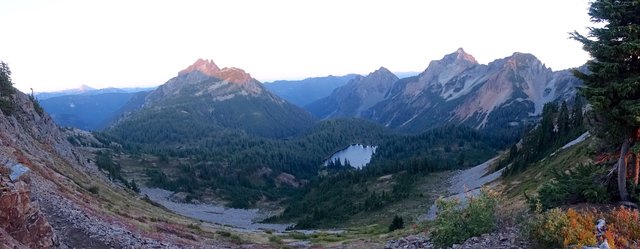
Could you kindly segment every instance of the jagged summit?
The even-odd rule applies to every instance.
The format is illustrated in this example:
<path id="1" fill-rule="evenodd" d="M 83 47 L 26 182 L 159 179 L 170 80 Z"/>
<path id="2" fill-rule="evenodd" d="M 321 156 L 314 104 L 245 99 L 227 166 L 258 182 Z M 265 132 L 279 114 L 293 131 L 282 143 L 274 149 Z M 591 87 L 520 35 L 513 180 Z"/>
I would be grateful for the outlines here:
<path id="1" fill-rule="evenodd" d="M 197 61 L 185 69 L 180 71 L 178 75 L 187 74 L 196 71 L 198 71 L 206 75 L 211 76 L 215 76 L 220 72 L 220 68 L 212 61 L 214 60 L 207 60 L 199 58 L 199 59 L 195 60 Z"/>
<path id="2" fill-rule="evenodd" d="M 454 63 L 465 62 L 474 64 L 478 64 L 478 63 L 475 58 L 471 55 L 465 52 L 463 48 L 459 48 L 454 52 L 450 54 L 446 55 L 445 55 L 441 61 L 442 61 L 448 64 Z"/>
<path id="3" fill-rule="evenodd" d="M 207 76 L 214 77 L 230 82 L 237 83 L 246 83 L 254 79 L 250 75 L 241 69 L 233 67 L 226 67 L 221 69 L 210 59 L 207 60 L 199 58 L 196 62 L 185 69 L 180 71 L 178 75 L 185 75 L 189 74 L 193 72 L 198 72 L 203 74 Z"/>
<path id="4" fill-rule="evenodd" d="M 380 67 L 380 68 L 368 74 L 368 76 L 384 75 L 388 75 L 393 74 L 391 71 L 383 66 Z"/>

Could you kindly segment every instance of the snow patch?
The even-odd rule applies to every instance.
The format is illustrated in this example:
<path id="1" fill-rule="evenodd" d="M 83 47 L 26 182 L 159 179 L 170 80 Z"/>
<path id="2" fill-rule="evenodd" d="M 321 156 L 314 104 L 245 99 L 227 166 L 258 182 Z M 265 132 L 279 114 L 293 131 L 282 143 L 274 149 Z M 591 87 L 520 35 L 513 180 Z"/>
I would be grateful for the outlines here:
<path id="1" fill-rule="evenodd" d="M 590 138 L 590 134 L 588 131 L 579 136 L 579 137 L 563 146 L 559 149 L 551 154 L 550 156 L 554 156 L 555 155 L 559 152 L 563 150 L 571 147 L 586 140 L 589 136 Z"/>
<path id="2" fill-rule="evenodd" d="M 586 140 L 589 136 L 590 138 L 590 134 L 588 131 L 584 133 L 581 136 L 561 147 L 561 149 L 565 149 L 575 145 Z"/>

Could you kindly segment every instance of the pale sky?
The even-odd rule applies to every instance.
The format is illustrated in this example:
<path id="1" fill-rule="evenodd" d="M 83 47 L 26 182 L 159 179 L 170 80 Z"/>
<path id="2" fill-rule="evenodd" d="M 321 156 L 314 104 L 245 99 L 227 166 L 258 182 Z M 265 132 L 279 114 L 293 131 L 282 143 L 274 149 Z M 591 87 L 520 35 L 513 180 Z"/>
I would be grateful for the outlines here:
<path id="1" fill-rule="evenodd" d="M 587 0 L 397 0 L 393 1 L 319 0 L 249 0 L 205 1 L 189 0 L 173 1 L 111 0 L 107 1 L 79 0 L 0 0 L 0 60 L 9 64 L 17 88 L 25 92 L 32 87 L 38 92 L 74 88 L 84 84 L 97 88 L 147 86 L 162 84 L 199 58 L 213 59 L 219 67 L 241 67 L 260 82 L 352 73 L 366 74 L 384 65 L 392 71 L 423 71 L 431 60 L 436 60 L 462 47 L 482 64 L 505 57 L 517 51 L 531 53 L 555 70 L 581 66 L 589 57 L 578 42 L 569 39 L 568 33 L 575 30 L 585 33 L 585 28 L 592 25 L 589 21 Z"/>

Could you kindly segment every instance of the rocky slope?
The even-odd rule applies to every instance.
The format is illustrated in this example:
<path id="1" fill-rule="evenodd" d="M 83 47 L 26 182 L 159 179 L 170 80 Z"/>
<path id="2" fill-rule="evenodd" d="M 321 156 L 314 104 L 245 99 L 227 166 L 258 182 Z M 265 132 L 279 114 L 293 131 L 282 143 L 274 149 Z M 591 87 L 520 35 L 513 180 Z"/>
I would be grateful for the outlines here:
<path id="1" fill-rule="evenodd" d="M 55 125 L 51 117 L 37 108 L 27 95 L 18 92 L 4 97 L 10 99 L 14 108 L 11 114 L 0 112 L 0 244 L 10 248 L 166 248 L 202 247 L 207 239 L 191 234 L 187 228 L 188 221 L 142 201 L 135 194 L 108 180 L 83 152 L 71 146 L 65 133 Z M 227 244 L 220 241 L 222 246 Z"/>
<path id="2" fill-rule="evenodd" d="M 153 136 L 166 134 L 187 135 L 184 133 L 200 133 L 196 136 L 204 136 L 208 133 L 228 129 L 232 129 L 264 137 L 287 137 L 298 133 L 308 128 L 315 123 L 315 119 L 308 113 L 266 90 L 263 85 L 241 69 L 235 68 L 226 68 L 220 69 L 213 61 L 200 59 L 192 65 L 181 71 L 178 75 L 159 87 L 145 98 L 142 108 L 127 115 L 112 127 L 109 132 L 117 137 L 142 136 L 138 140 L 146 142 L 164 140 Z M 155 133 L 148 136 L 139 134 L 157 128 L 164 134 Z M 184 131 L 184 126 L 193 127 Z"/>
<path id="3" fill-rule="evenodd" d="M 362 117 L 362 113 L 385 99 L 385 96 L 395 81 L 399 80 L 397 76 L 384 67 L 382 67 L 366 76 L 357 76 L 345 85 L 335 89 L 331 95 L 314 102 L 304 107 L 313 114 L 322 119 L 344 117 Z"/>
<path id="4" fill-rule="evenodd" d="M 531 54 L 515 53 L 510 57 L 496 60 L 486 65 L 479 64 L 472 56 L 460 49 L 454 53 L 447 55 L 441 60 L 431 62 L 427 69 L 418 76 L 397 82 L 389 93 L 386 100 L 368 110 L 366 117 L 389 126 L 411 131 L 415 131 L 447 123 L 465 124 L 480 129 L 504 129 L 501 127 L 521 127 L 532 117 L 539 115 L 544 104 L 551 101 L 566 100 L 571 101 L 576 92 L 576 87 L 582 83 L 567 70 L 554 72 Z"/>

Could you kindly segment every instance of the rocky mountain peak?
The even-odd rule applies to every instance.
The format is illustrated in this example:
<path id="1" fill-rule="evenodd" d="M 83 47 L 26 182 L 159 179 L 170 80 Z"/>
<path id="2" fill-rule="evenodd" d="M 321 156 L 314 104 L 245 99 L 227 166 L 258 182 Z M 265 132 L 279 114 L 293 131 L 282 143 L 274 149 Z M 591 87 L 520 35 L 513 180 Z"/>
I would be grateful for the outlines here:
<path id="1" fill-rule="evenodd" d="M 386 68 L 382 66 L 381 67 L 373 72 L 372 72 L 367 76 L 383 76 L 396 75 L 391 72 L 391 71 Z"/>
<path id="2" fill-rule="evenodd" d="M 450 64 L 457 63 L 455 64 L 463 63 L 478 64 L 478 63 L 475 58 L 471 55 L 465 52 L 463 48 L 458 48 L 456 51 L 450 54 L 444 56 L 444 57 L 441 61 L 445 62 L 446 64 Z"/>
<path id="3" fill-rule="evenodd" d="M 516 52 L 511 55 L 511 56 L 506 58 L 507 63 L 508 65 L 517 66 L 533 66 L 539 64 L 541 65 L 542 63 L 539 59 L 532 54 L 526 53 Z"/>
<path id="4" fill-rule="evenodd" d="M 549 70 L 535 55 L 527 53 L 515 52 L 510 57 L 505 58 L 505 62 L 504 67 L 509 68 L 516 70 L 526 68 L 540 72 Z"/>
<path id="5" fill-rule="evenodd" d="M 215 76 L 221 71 L 219 67 L 212 61 L 214 60 L 207 60 L 199 58 L 195 63 L 194 63 L 185 69 L 179 72 L 179 75 L 187 74 L 192 72 L 197 71 L 209 76 Z"/>
<path id="6" fill-rule="evenodd" d="M 225 67 L 216 75 L 213 76 L 224 80 L 229 82 L 238 83 L 247 83 L 254 79 L 247 73 L 243 70 L 235 67 L 227 68 Z"/>

